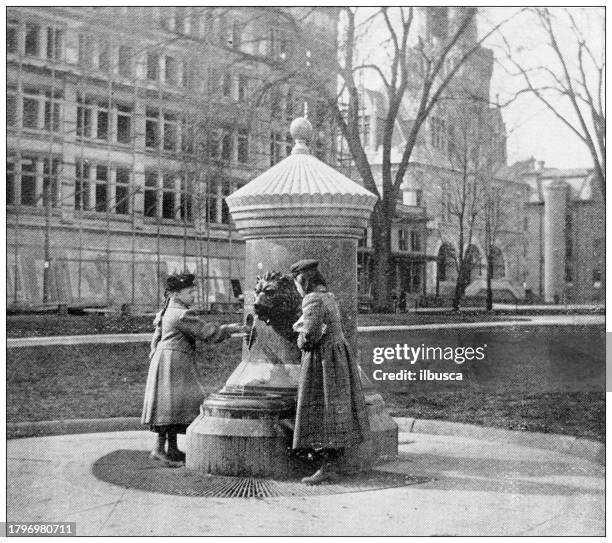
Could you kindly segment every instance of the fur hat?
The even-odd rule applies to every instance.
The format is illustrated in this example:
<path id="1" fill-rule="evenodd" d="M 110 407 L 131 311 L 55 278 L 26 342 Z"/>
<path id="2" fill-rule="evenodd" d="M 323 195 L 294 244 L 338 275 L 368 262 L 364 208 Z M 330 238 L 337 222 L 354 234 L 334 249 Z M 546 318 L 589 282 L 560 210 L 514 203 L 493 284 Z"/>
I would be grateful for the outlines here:
<path id="1" fill-rule="evenodd" d="M 188 273 L 176 273 L 167 277 L 166 282 L 166 290 L 169 292 L 175 292 L 183 289 L 188 288 L 194 285 L 195 275 Z"/>

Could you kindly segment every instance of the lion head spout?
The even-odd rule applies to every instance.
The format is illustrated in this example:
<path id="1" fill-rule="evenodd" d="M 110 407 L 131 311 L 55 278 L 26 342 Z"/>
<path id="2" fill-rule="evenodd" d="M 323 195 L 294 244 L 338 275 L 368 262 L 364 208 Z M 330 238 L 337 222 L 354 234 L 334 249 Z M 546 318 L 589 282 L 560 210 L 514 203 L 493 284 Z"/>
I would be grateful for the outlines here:
<path id="1" fill-rule="evenodd" d="M 290 275 L 284 275 L 276 271 L 267 272 L 262 276 L 258 276 L 255 291 L 254 311 L 259 320 L 276 329 L 278 333 L 288 338 L 295 336 L 291 326 L 298 320 L 301 313 L 301 298 Z"/>

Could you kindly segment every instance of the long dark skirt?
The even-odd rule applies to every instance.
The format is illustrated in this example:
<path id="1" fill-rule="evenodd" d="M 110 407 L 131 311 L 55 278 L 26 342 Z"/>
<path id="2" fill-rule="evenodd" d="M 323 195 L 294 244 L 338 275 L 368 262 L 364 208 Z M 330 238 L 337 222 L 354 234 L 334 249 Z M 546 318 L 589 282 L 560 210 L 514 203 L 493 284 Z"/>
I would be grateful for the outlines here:
<path id="1" fill-rule="evenodd" d="M 297 402 L 296 419 L 293 442 L 293 449 L 339 449 L 357 444 L 367 439 L 369 435 L 369 425 L 365 403 L 357 366 L 351 357 L 346 341 L 328 338 L 313 350 L 303 352 Z"/>

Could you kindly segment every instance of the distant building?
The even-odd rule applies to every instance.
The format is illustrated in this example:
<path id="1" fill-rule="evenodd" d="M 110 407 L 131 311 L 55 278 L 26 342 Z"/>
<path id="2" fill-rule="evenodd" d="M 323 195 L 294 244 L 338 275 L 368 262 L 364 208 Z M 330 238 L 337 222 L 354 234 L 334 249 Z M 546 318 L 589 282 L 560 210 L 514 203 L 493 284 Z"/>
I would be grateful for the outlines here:
<path id="1" fill-rule="evenodd" d="M 308 106 L 319 137 L 312 145 L 317 156 L 333 162 L 332 123 L 325 119 L 318 104 L 304 89 L 288 84 L 277 85 L 259 100 L 259 91 L 272 72 L 261 62 L 235 62 L 239 51 L 281 62 L 288 57 L 304 58 L 305 66 L 328 75 L 330 88 L 336 90 L 335 76 L 337 9 L 287 9 L 308 17 L 308 27 L 317 37 L 318 51 L 305 51 L 278 12 L 253 8 L 167 7 L 8 7 L 7 12 L 7 299 L 12 306 L 48 303 L 155 306 L 160 303 L 166 274 L 188 267 L 200 277 L 199 306 L 204 307 L 236 301 L 242 289 L 244 245 L 234 234 L 224 197 L 291 152 L 288 124 Z"/>
<path id="2" fill-rule="evenodd" d="M 488 188 L 496 195 L 503 217 L 495 232 L 493 286 L 497 300 L 523 298 L 523 283 L 526 276 L 525 237 L 522 218 L 529 193 L 529 185 L 510 176 L 506 164 L 506 130 L 499 110 L 489 105 L 490 82 L 493 68 L 493 55 L 491 50 L 480 46 L 455 76 L 446 92 L 452 99 L 442 100 L 434 109 L 420 132 L 404 181 L 392 233 L 393 280 L 396 293 L 407 292 L 409 301 L 424 297 L 436 297 L 448 300 L 453 294 L 457 276 L 459 248 L 459 230 L 452 212 L 453 191 L 466 175 L 487 177 Z M 362 92 L 362 140 L 376 179 L 382 184 L 382 137 L 383 121 L 387 110 L 384 93 L 364 88 Z M 471 242 L 465 239 L 464 248 L 470 263 L 464 287 L 466 296 L 483 297 L 486 286 L 485 230 L 481 215 L 474 228 Z M 445 39 L 464 14 L 465 8 L 419 8 L 414 19 L 425 43 Z M 420 88 L 418 83 L 407 92 L 399 113 L 393 137 L 392 164 L 398 164 L 415 114 Z M 359 284 L 362 295 L 369 293 L 371 281 L 371 232 L 366 243 L 362 243 L 359 252 Z M 446 70 L 455 65 L 459 56 L 478 42 L 475 20 L 464 35 L 458 50 L 447 59 Z"/>
<path id="3" fill-rule="evenodd" d="M 530 196 L 525 220 L 525 230 L 528 240 L 527 264 L 529 272 L 526 281 L 527 290 L 545 302 L 562 302 L 573 303 L 605 301 L 605 203 L 592 169 L 564 169 L 546 168 L 543 163 L 532 159 L 513 165 L 515 175 L 530 186 Z"/>

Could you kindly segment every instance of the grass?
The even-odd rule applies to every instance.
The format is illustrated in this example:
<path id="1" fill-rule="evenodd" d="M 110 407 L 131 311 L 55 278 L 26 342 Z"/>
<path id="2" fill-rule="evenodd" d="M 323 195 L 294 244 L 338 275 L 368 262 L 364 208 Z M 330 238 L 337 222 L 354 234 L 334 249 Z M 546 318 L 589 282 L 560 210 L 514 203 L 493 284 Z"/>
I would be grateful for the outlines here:
<path id="1" fill-rule="evenodd" d="M 389 393 L 387 399 L 393 415 L 429 419 L 440 419 L 457 422 L 482 425 L 514 430 L 561 434 L 589 438 L 605 442 L 605 392 L 555 392 L 531 394 L 460 391 L 458 392 L 438 392 L 416 395 Z"/>
<path id="2" fill-rule="evenodd" d="M 144 344 L 122 344 L 87 346 L 61 346 L 9 349 L 7 353 L 7 421 L 11 422 L 84 418 L 97 418 L 139 416 L 148 366 L 148 346 Z M 605 394 L 601 392 L 535 392 L 526 390 L 509 392 L 483 388 L 424 393 L 396 391 L 383 392 L 383 396 L 395 414 L 422 418 L 441 419 L 518 430 L 560 433 L 605 441 Z M 204 345 L 199 352 L 198 365 L 202 380 L 209 392 L 220 389 L 240 360 L 241 345 L 239 341 L 230 341 L 219 345 Z"/>

